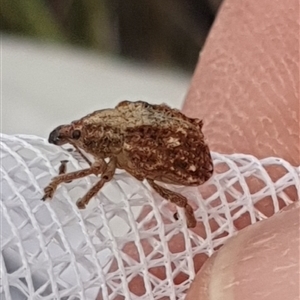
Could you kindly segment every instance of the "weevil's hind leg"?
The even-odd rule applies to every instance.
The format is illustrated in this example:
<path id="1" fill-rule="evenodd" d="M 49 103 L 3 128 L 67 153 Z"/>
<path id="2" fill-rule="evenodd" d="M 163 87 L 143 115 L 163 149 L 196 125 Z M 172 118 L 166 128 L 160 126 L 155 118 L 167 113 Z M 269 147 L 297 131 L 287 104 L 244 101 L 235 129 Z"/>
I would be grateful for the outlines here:
<path id="1" fill-rule="evenodd" d="M 81 209 L 85 208 L 91 199 L 93 197 L 97 194 L 104 185 L 106 183 L 110 181 L 113 177 L 115 173 L 116 167 L 116 161 L 115 159 L 111 159 L 107 165 L 106 168 L 102 174 L 101 179 L 85 194 L 82 198 L 77 201 L 77 207 Z"/>
<path id="2" fill-rule="evenodd" d="M 43 201 L 47 199 L 48 198 L 52 198 L 55 191 L 59 184 L 64 183 L 66 183 L 76 179 L 82 178 L 92 174 L 96 175 L 100 174 L 105 170 L 106 166 L 106 162 L 104 160 L 100 160 L 96 162 L 89 168 L 78 171 L 68 173 L 59 175 L 53 178 L 52 179 L 49 185 L 44 188 L 44 195 L 42 199 Z"/>
<path id="3" fill-rule="evenodd" d="M 153 189 L 164 198 L 175 204 L 180 207 L 184 208 L 185 212 L 186 220 L 188 229 L 189 228 L 193 228 L 196 226 L 197 222 L 195 218 L 193 209 L 192 208 L 188 203 L 186 198 L 180 194 L 177 193 L 164 188 L 157 184 L 152 180 L 147 179 L 148 182 Z"/>

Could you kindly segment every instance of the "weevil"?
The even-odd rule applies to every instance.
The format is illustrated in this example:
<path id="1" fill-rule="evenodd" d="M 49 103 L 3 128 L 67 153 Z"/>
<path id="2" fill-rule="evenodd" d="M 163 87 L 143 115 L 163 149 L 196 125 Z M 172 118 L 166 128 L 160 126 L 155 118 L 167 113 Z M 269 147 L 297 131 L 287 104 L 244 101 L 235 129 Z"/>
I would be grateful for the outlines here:
<path id="1" fill-rule="evenodd" d="M 92 174 L 100 176 L 99 180 L 77 203 L 78 208 L 83 209 L 105 184 L 113 178 L 116 168 L 124 170 L 140 181 L 146 180 L 153 189 L 164 198 L 184 209 L 188 228 L 196 227 L 196 221 L 193 210 L 184 196 L 161 186 L 156 182 L 161 182 L 169 184 L 188 186 L 197 186 L 202 184 L 213 175 L 213 164 L 208 145 L 205 143 L 202 128 L 203 122 L 198 119 L 189 118 L 179 111 L 164 104 L 154 105 L 141 101 L 122 101 L 115 108 L 99 110 L 69 124 L 59 126 L 50 133 L 48 142 L 56 145 L 71 144 L 81 153 L 81 149 L 95 157 L 89 168 L 65 174 L 65 166 L 61 174 L 53 178 L 49 185 L 45 187 L 42 200 L 52 197 L 59 184 L 69 182 Z"/>

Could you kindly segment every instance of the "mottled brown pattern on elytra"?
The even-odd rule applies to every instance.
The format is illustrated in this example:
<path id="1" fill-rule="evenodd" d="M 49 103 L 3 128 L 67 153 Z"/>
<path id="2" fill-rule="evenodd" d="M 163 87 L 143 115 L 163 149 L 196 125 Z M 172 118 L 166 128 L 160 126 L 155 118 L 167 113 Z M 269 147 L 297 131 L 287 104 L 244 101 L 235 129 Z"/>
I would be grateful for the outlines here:
<path id="1" fill-rule="evenodd" d="M 142 101 L 133 102 L 123 101 L 117 105 L 115 109 L 99 110 L 67 125 L 58 126 L 49 136 L 49 142 L 59 145 L 70 143 L 78 149 L 82 149 L 95 157 L 95 163 L 88 169 L 66 174 L 62 174 L 56 177 L 52 181 L 45 189 L 44 199 L 52 196 L 56 188 L 60 183 L 79 178 L 91 174 L 102 175 L 100 181 L 79 201 L 78 206 L 82 209 L 104 184 L 112 178 L 116 168 L 124 169 L 139 180 L 147 179 L 150 185 L 163 197 L 184 208 L 189 227 L 194 227 L 196 222 L 193 212 L 185 197 L 160 186 L 154 181 L 190 186 L 200 185 L 209 179 L 213 172 L 213 167 L 209 149 L 204 140 L 201 120 L 188 118 L 179 111 L 171 108 L 166 105 L 152 105 Z M 110 158 L 107 164 L 104 158 Z"/>
<path id="2" fill-rule="evenodd" d="M 166 182 L 170 182 L 185 185 L 199 185 L 206 181 L 211 175 L 212 166 L 208 147 L 204 144 L 201 136 L 197 130 L 191 129 L 187 131 L 177 131 L 170 128 L 162 128 L 158 126 L 150 126 L 149 125 L 136 127 L 134 130 L 131 128 L 127 130 L 124 136 L 124 143 L 121 155 L 123 156 L 122 161 L 126 160 L 129 167 L 127 171 L 133 175 L 137 172 L 145 178 L 149 178 Z"/>

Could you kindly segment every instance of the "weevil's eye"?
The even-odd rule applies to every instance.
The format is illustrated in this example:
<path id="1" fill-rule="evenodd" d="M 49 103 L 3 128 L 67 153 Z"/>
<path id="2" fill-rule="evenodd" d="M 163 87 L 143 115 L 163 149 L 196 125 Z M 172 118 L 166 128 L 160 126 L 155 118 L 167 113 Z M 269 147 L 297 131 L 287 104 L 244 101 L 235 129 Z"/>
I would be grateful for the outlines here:
<path id="1" fill-rule="evenodd" d="M 78 139 L 79 139 L 81 135 L 81 131 L 79 130 L 74 130 L 72 134 L 72 138 L 77 140 Z"/>

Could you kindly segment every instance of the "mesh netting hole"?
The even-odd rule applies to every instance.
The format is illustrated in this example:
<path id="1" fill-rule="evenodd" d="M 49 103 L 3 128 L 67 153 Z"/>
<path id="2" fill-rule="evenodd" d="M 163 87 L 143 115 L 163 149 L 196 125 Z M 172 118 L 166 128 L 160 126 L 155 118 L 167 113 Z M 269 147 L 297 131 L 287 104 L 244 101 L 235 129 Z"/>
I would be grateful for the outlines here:
<path id="1" fill-rule="evenodd" d="M 288 187 L 281 192 L 277 198 L 278 200 L 279 209 L 281 210 L 284 207 L 294 202 L 295 201 L 297 201 L 297 199 L 295 199 L 296 192 L 296 188 L 294 187 Z"/>
<path id="2" fill-rule="evenodd" d="M 254 174 L 252 176 L 246 177 L 245 176 L 245 181 L 249 190 L 251 194 L 255 194 L 259 192 L 268 186 L 268 185 L 265 178 L 264 179 L 260 178 L 261 174 L 260 173 L 258 178 L 258 173 L 255 177 Z"/>
<path id="3" fill-rule="evenodd" d="M 41 228 L 46 228 L 52 226 L 50 225 L 54 225 L 53 222 L 53 221 L 46 206 L 41 203 L 39 206 L 35 206 L 34 208 L 38 208 L 37 210 L 33 212 L 36 219 L 39 224 L 40 224 Z M 57 228 L 57 224 L 56 227 L 52 229 L 54 232 Z"/>
<path id="4" fill-rule="evenodd" d="M 135 212 L 137 216 L 137 221 L 138 223 L 142 223 L 145 229 L 149 229 L 157 227 L 158 223 L 158 221 L 154 214 L 153 207 L 149 205 L 145 204 L 147 205 L 144 205 L 142 210 L 141 211 L 141 207 L 138 207 L 137 211 Z"/>
<path id="5" fill-rule="evenodd" d="M 240 230 L 251 224 L 252 220 L 249 212 L 248 211 L 240 213 L 240 212 L 244 210 L 244 206 L 240 206 L 230 211 L 233 218 L 233 223 L 236 229 Z"/>
<path id="6" fill-rule="evenodd" d="M 58 189 L 64 188 L 68 190 L 68 195 L 72 201 L 74 203 L 75 203 L 84 195 L 87 190 L 86 189 L 86 184 L 85 180 L 74 180 L 74 181 L 66 183 L 63 183 Z M 92 198 L 87 206 L 88 207 L 96 206 L 94 202 L 97 200 L 94 198 Z M 88 185 L 88 189 L 92 187 L 92 184 L 89 183 Z M 84 187 L 85 185 L 85 189 Z"/>
<path id="7" fill-rule="evenodd" d="M 14 285 L 10 286 L 10 290 L 11 298 L 14 299 L 28 299 L 29 294 L 24 291 L 24 290 L 19 287 L 13 286 Z M 23 285 L 24 285 L 23 281 L 21 281 Z M 19 283 L 14 283 L 17 284 L 19 285 Z M 27 287 L 26 284 L 25 287 Z"/>
<path id="8" fill-rule="evenodd" d="M 49 276 L 45 270 L 38 270 L 32 272 L 32 281 L 35 292 L 36 291 L 40 289 L 41 289 L 39 292 L 45 293 L 45 288 L 46 290 L 48 286 L 48 293 L 51 293 L 51 286 L 45 284 L 46 281 L 46 284 Z"/>
<path id="9" fill-rule="evenodd" d="M 41 297 L 46 297 L 50 294 L 52 293 L 52 289 L 50 284 L 46 285 L 39 291 L 40 298 Z"/>
<path id="10" fill-rule="evenodd" d="M 109 225 L 111 229 L 114 236 L 117 237 L 122 237 L 130 232 L 130 228 L 128 224 L 128 220 L 126 220 L 123 218 L 119 216 L 115 216 L 109 220 Z M 123 213 L 118 212 L 121 214 Z"/>
<path id="11" fill-rule="evenodd" d="M 223 232 L 223 230 L 221 226 L 223 225 L 224 228 L 224 223 L 226 224 L 227 223 L 227 219 L 223 224 L 219 219 L 219 216 L 216 216 L 216 218 L 213 218 L 213 215 L 212 218 L 209 219 L 209 223 L 211 235 L 212 239 L 213 239 L 217 236 Z"/>
<path id="12" fill-rule="evenodd" d="M 16 151 L 20 157 L 22 157 L 24 160 L 29 161 L 30 161 L 36 158 L 37 157 L 36 152 L 30 149 L 26 148 L 22 148 L 24 147 L 17 149 Z"/>
<path id="13" fill-rule="evenodd" d="M 219 160 L 216 160 L 214 163 L 214 173 L 218 176 L 219 174 L 223 174 L 230 171 L 231 170 L 227 163 L 223 162 Z"/>
<path id="14" fill-rule="evenodd" d="M 141 239 L 141 243 L 143 250 L 145 254 L 148 259 L 158 259 L 163 258 L 163 253 L 162 253 L 158 250 L 155 249 L 160 249 L 161 243 L 161 242 L 158 236 L 154 234 L 153 235 L 146 238 Z"/>
<path id="15" fill-rule="evenodd" d="M 196 274 L 200 269 L 201 265 L 202 266 L 209 256 L 205 253 L 197 253 L 199 254 L 195 254 L 193 258 L 194 264 L 194 268 Z"/>
<path id="16" fill-rule="evenodd" d="M 24 188 L 28 183 L 28 175 L 24 172 L 25 171 L 21 168 L 19 166 L 17 170 L 14 170 L 14 174 L 12 175 L 11 173 L 10 176 L 14 178 L 13 179 L 15 185 L 20 185 L 20 190 L 24 189 Z"/>
<path id="17" fill-rule="evenodd" d="M 38 238 L 33 237 L 29 239 L 28 239 L 25 241 L 23 243 L 24 248 L 27 256 L 32 257 L 37 257 L 38 255 L 41 251 Z M 36 235 L 36 233 L 32 231 L 32 234 L 35 235 Z"/>
<path id="18" fill-rule="evenodd" d="M 236 197 L 233 195 L 232 191 L 228 190 L 229 191 L 224 191 L 224 194 L 226 201 L 229 205 L 229 207 L 232 205 L 236 205 L 235 201 Z"/>
<path id="19" fill-rule="evenodd" d="M 298 197 L 298 192 L 296 187 L 296 183 L 291 180 L 289 180 L 289 182 L 288 186 L 283 186 L 283 184 L 281 184 L 278 188 L 279 196 L 282 197 L 282 198 L 286 204 L 290 204 L 294 201 L 297 201 L 299 196 Z M 284 182 L 284 180 L 281 181 Z"/>
<path id="20" fill-rule="evenodd" d="M 54 260 L 58 259 L 62 260 L 65 258 L 67 261 L 67 257 L 65 257 L 66 253 L 67 252 L 63 243 L 58 233 L 56 232 L 51 240 L 50 239 L 48 245 L 49 252 L 51 256 L 51 259 Z"/>
<path id="21" fill-rule="evenodd" d="M 124 200 L 124 195 L 125 195 L 123 191 L 120 187 L 119 182 L 118 184 L 115 180 L 111 180 L 111 181 L 107 183 L 101 191 L 105 196 L 108 200 L 109 198 L 111 202 L 119 205 L 124 206 L 124 202 L 127 201 L 129 201 L 125 198 Z"/>
<path id="22" fill-rule="evenodd" d="M 241 195 L 244 194 L 245 190 L 244 189 L 239 181 L 235 181 L 231 186 L 231 189 L 229 190 L 232 196 L 236 198 Z M 247 190 L 248 192 L 248 188 L 247 186 Z"/>
<path id="23" fill-rule="evenodd" d="M 17 167 L 16 161 L 14 157 L 9 155 L 8 153 L 4 153 L 2 157 L 1 158 L 1 165 L 4 170 L 8 170 L 7 171 L 8 174 L 11 170 L 16 168 Z"/>
<path id="24" fill-rule="evenodd" d="M 221 247 L 222 247 L 225 241 L 229 235 L 230 234 L 226 231 L 223 231 L 223 232 L 219 234 L 214 236 L 212 242 L 213 250 L 215 251 L 219 249 Z"/>
<path id="25" fill-rule="evenodd" d="M 135 243 L 133 242 L 127 242 L 125 246 L 123 247 L 122 251 L 124 254 L 122 255 L 128 255 L 132 261 L 133 264 L 135 265 L 140 263 L 140 257 L 139 252 Z M 143 248 L 143 251 L 149 247 L 145 245 Z M 144 252 L 146 256 L 148 254 Z"/>
<path id="26" fill-rule="evenodd" d="M 254 204 L 257 213 L 257 220 L 259 221 L 267 218 L 273 215 L 275 211 L 275 210 L 272 197 L 271 196 L 267 196 L 265 197 L 259 200 L 259 201 Z"/>
<path id="27" fill-rule="evenodd" d="M 276 182 L 277 181 L 287 174 L 288 174 L 288 170 L 284 166 L 279 163 L 275 165 L 265 165 L 264 167 L 270 178 L 271 178 L 272 182 Z"/>
<path id="28" fill-rule="evenodd" d="M 129 288 L 130 292 L 134 294 L 136 296 L 142 296 L 146 294 L 146 290 L 144 280 L 143 275 L 138 274 L 131 279 L 129 283 Z"/>
<path id="29" fill-rule="evenodd" d="M 40 180 L 39 179 L 44 177 L 41 173 L 41 172 L 43 169 L 39 167 L 34 167 L 30 169 L 32 170 L 31 171 L 33 175 L 36 179 L 36 180 Z"/>
<path id="30" fill-rule="evenodd" d="M 18 250 L 16 249 L 8 248 L 7 250 L 6 248 L 2 250 L 3 261 L 5 265 L 6 271 L 9 274 L 17 273 L 21 273 L 25 270 L 24 269 L 21 257 Z"/>
<path id="31" fill-rule="evenodd" d="M 68 288 L 72 287 L 74 282 L 76 282 L 76 275 L 74 267 L 69 263 L 65 261 L 66 262 L 62 262 L 60 266 L 56 269 L 57 273 L 57 274 L 61 275 L 59 277 L 60 279 L 59 284 L 62 286 L 68 287 Z M 77 287 L 73 287 L 75 290 L 79 288 Z"/>
<path id="32" fill-rule="evenodd" d="M 166 271 L 166 270 L 165 266 L 161 265 L 156 267 L 150 268 L 149 267 L 148 271 L 151 275 L 160 280 L 165 280 L 167 278 Z"/>
<path id="33" fill-rule="evenodd" d="M 190 276 L 183 272 L 180 272 L 176 275 L 175 276 L 173 280 L 175 285 L 180 285 L 185 282 L 189 280 Z"/>
<path id="34" fill-rule="evenodd" d="M 168 246 L 170 253 L 176 254 L 177 253 L 181 253 L 185 251 L 186 249 L 186 247 L 184 237 L 182 233 L 174 233 L 170 234 L 171 237 L 168 242 Z"/>
<path id="35" fill-rule="evenodd" d="M 12 204 L 17 205 L 15 206 L 14 206 L 10 209 L 9 210 L 11 218 L 12 221 L 16 228 L 21 228 L 27 224 L 29 223 L 28 215 L 27 212 L 23 209 L 21 204 L 20 201 L 12 201 L 11 205 Z"/>

